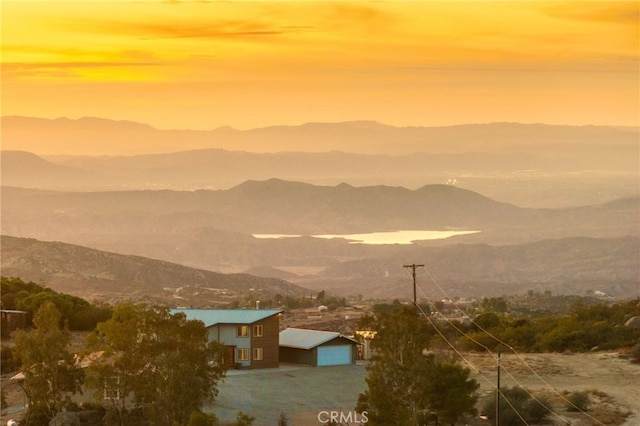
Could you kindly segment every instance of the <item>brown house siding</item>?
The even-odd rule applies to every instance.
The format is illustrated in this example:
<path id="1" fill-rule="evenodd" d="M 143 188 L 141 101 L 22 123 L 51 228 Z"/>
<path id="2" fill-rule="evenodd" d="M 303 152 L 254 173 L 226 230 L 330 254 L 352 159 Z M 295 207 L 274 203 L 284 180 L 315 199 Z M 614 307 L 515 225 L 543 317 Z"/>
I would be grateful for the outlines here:
<path id="1" fill-rule="evenodd" d="M 251 368 L 273 368 L 278 367 L 279 363 L 279 315 L 275 315 L 256 322 L 250 325 L 251 351 L 250 355 L 251 359 Z M 256 348 L 263 348 L 263 360 L 253 360 L 253 353 Z M 254 325 L 263 325 L 263 337 L 254 337 Z"/>

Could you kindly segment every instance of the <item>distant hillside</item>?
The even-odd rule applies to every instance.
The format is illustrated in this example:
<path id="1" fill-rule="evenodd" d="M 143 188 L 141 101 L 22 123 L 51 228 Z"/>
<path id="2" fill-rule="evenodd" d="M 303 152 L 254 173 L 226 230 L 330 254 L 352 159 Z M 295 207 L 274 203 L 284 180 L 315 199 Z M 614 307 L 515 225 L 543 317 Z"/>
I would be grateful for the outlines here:
<path id="1" fill-rule="evenodd" d="M 291 295 L 307 295 L 309 291 L 277 278 L 265 278 L 247 274 L 224 274 L 182 266 L 177 264 L 135 256 L 116 254 L 58 242 L 47 242 L 3 235 L 0 240 L 2 250 L 1 267 L 3 276 L 14 277 L 43 284 L 55 290 L 94 300 L 151 300 L 172 305 L 204 306 L 221 305 L 252 293 L 272 298 L 274 294 Z"/>
<path id="2" fill-rule="evenodd" d="M 472 295 L 478 297 L 524 294 L 529 290 L 540 292 L 549 291 L 555 294 L 586 295 L 588 291 L 601 291 L 610 296 L 630 298 L 640 297 L 640 237 L 604 238 L 572 237 L 546 240 L 514 245 L 454 244 L 444 247 L 411 246 L 392 254 L 341 262 L 327 268 L 320 273 L 296 282 L 309 288 L 325 288 L 329 291 L 345 293 L 357 289 L 370 297 L 390 297 L 395 294 L 407 298 L 411 298 L 412 288 L 411 277 L 402 265 L 415 262 L 426 266 L 417 269 L 417 281 L 420 288 L 420 297 L 438 300 L 448 297 Z"/>
<path id="3" fill-rule="evenodd" d="M 306 235 L 351 233 L 406 229 L 483 228 L 523 224 L 528 225 L 539 216 L 546 217 L 544 213 L 494 201 L 474 192 L 447 185 L 429 185 L 413 191 L 404 188 L 383 186 L 355 187 L 344 184 L 333 187 L 321 186 L 273 179 L 261 182 L 250 181 L 225 191 L 131 191 L 109 192 L 69 192 L 43 191 L 3 187 L 2 230 L 10 235 L 78 242 L 77 237 L 130 235 L 149 236 L 176 234 L 185 235 L 198 228 L 210 228 L 247 234 L 262 233 L 301 234 Z"/>
<path id="4" fill-rule="evenodd" d="M 76 188 L 95 186 L 105 181 L 107 177 L 89 169 L 63 165 L 53 163 L 31 153 L 23 151 L 4 151 L 0 154 L 1 174 L 2 185 L 32 188 L 46 188 L 53 189 Z"/>

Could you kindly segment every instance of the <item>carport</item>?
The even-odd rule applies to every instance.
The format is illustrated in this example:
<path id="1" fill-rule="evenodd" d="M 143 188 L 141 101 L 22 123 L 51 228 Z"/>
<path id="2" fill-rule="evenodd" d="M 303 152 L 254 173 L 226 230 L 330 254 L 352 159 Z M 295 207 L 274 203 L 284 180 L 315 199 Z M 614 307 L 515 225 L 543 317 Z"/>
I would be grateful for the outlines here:
<path id="1" fill-rule="evenodd" d="M 279 337 L 280 355 L 280 361 L 284 362 L 309 365 L 314 366 L 322 366 L 355 364 L 356 359 L 358 342 L 351 338 L 343 335 L 337 332 L 331 332 L 315 330 L 292 328 L 287 328 L 281 332 Z"/>

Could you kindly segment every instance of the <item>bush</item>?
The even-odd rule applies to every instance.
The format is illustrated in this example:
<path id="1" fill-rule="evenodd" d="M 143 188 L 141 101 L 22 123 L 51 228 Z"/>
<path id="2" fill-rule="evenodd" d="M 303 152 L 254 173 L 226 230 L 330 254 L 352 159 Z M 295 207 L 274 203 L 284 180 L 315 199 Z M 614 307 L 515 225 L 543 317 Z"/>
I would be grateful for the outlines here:
<path id="1" fill-rule="evenodd" d="M 190 416 L 188 426 L 218 426 L 219 424 L 218 418 L 213 414 L 204 413 L 200 411 L 193 411 Z"/>
<path id="2" fill-rule="evenodd" d="M 278 422 L 278 426 L 288 426 L 288 419 L 285 413 L 281 411 Z"/>
<path id="3" fill-rule="evenodd" d="M 567 411 L 576 412 L 578 411 L 583 412 L 588 410 L 590 403 L 590 398 L 587 392 L 573 392 L 569 397 L 566 407 Z"/>
<path id="4" fill-rule="evenodd" d="M 501 389 L 500 416 L 500 423 L 506 425 L 519 425 L 543 422 L 550 413 L 548 408 L 550 405 L 548 401 L 543 398 L 538 398 L 534 399 L 528 391 L 522 388 L 513 386 L 513 388 L 507 388 Z M 483 413 L 495 424 L 496 401 L 494 396 L 483 408 Z M 509 403 L 504 400 L 506 398 Z"/>
<path id="5" fill-rule="evenodd" d="M 246 414 L 240 411 L 237 415 L 236 420 L 236 422 L 237 426 L 251 426 L 255 420 L 255 417 L 248 414 Z"/>
<path id="6" fill-rule="evenodd" d="M 13 346 L 8 346 L 0 346 L 0 370 L 2 374 L 10 373 L 16 371 L 20 368 L 20 360 L 16 359 L 16 355 Z"/>

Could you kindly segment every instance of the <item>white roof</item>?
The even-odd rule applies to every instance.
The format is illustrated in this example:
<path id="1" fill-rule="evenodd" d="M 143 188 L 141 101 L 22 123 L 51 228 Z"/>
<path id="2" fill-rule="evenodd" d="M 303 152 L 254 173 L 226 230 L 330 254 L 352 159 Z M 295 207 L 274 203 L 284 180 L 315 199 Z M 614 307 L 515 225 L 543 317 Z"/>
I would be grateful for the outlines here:
<path id="1" fill-rule="evenodd" d="M 287 347 L 303 349 L 310 349 L 320 345 L 336 338 L 342 337 L 358 344 L 358 342 L 337 332 L 332 332 L 306 329 L 288 328 L 280 332 L 279 337 L 279 345 Z"/>

